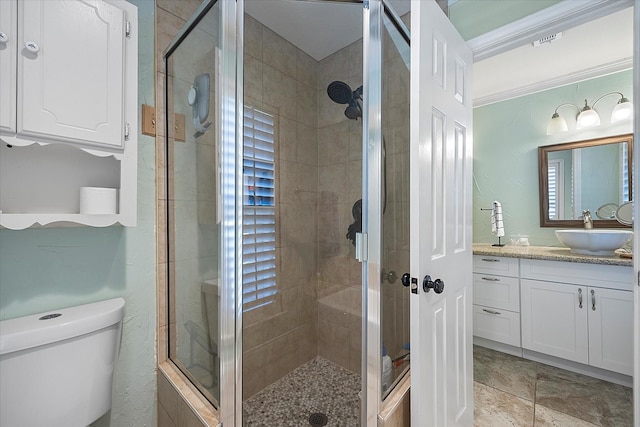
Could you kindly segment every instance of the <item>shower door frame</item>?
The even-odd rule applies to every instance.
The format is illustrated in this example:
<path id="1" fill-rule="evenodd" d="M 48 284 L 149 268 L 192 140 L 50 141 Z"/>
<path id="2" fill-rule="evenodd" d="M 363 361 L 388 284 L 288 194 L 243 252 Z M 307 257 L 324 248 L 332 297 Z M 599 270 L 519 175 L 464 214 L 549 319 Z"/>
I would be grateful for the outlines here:
<path id="1" fill-rule="evenodd" d="M 223 240 L 221 315 L 221 386 L 220 419 L 224 425 L 242 426 L 243 379 L 242 364 L 242 286 L 236 286 L 242 274 L 242 231 L 242 167 L 242 154 L 243 134 L 244 0 L 217 0 L 222 2 L 222 43 L 223 47 L 222 70 L 222 150 L 223 166 Z M 363 173 L 363 203 L 367 208 L 363 210 L 362 227 L 365 238 L 361 240 L 356 252 L 362 255 L 362 371 L 361 426 L 375 425 L 383 403 L 381 379 L 382 361 L 381 350 L 381 282 L 382 240 L 382 162 L 383 158 L 382 127 L 382 44 L 383 15 L 388 12 L 395 23 L 401 22 L 385 0 L 331 0 L 329 1 L 363 3 L 363 87 L 365 91 L 363 106 Z M 234 188 L 234 204 L 224 197 L 224 189 Z M 232 389 L 233 393 L 223 392 Z"/>

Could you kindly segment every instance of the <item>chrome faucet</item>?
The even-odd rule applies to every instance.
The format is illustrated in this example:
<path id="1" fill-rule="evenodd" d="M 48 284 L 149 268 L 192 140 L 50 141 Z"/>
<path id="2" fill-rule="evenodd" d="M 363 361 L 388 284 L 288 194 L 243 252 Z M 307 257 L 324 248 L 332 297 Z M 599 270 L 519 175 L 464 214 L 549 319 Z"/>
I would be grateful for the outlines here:
<path id="1" fill-rule="evenodd" d="M 593 227 L 593 222 L 591 214 L 589 210 L 583 210 L 583 216 L 582 216 L 584 224 L 584 228 L 587 229 L 592 229 Z"/>

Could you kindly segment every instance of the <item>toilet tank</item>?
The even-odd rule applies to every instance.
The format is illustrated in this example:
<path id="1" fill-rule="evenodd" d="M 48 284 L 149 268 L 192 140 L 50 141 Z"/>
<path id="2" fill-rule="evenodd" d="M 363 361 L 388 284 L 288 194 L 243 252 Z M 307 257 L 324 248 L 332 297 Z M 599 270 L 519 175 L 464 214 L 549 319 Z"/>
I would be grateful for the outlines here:
<path id="1" fill-rule="evenodd" d="M 41 427 L 86 427 L 107 412 L 111 406 L 111 396 L 114 367 L 119 351 L 125 300 L 120 297 L 109 300 L 12 319 L 0 321 L 0 426 Z"/>

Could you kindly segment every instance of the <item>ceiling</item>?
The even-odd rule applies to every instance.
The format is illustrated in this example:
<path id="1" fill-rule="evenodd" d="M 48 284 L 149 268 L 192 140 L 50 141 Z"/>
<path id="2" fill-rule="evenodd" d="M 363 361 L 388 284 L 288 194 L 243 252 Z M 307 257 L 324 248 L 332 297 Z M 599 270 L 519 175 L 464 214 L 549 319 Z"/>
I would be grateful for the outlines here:
<path id="1" fill-rule="evenodd" d="M 245 0 L 245 12 L 305 52 L 318 61 L 362 38 L 362 27 L 363 7 L 361 3 L 353 3 L 342 1 L 294 1 L 272 0 Z M 391 0 L 390 3 L 399 15 L 405 15 L 410 9 L 410 0 Z"/>
<path id="2" fill-rule="evenodd" d="M 582 79 L 595 77 L 594 73 L 604 74 L 619 71 L 621 64 L 630 64 L 633 53 L 633 25 L 632 8 L 628 8 L 571 28 L 563 28 L 562 23 L 554 25 L 562 31 L 562 37 L 556 41 L 534 49 L 530 42 L 474 63 L 474 95 L 475 105 L 481 105 L 553 87 L 549 83 L 558 86 Z M 314 58 L 320 60 L 361 38 L 362 34 L 362 4 L 336 1 L 245 0 L 246 12 Z M 410 0 L 391 0 L 391 4 L 400 16 L 410 11 Z M 495 7 L 502 5 L 500 12 L 512 2 L 489 1 L 485 4 Z M 535 2 L 535 0 L 519 0 L 520 7 L 524 1 Z M 483 35 L 469 41 L 471 45 Z M 526 23 L 528 17 L 519 20 Z"/>

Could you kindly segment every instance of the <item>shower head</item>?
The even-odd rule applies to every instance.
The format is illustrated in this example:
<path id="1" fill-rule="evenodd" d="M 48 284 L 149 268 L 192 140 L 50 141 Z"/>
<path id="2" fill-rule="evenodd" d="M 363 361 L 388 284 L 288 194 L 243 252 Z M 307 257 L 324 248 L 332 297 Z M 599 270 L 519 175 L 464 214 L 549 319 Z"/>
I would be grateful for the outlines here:
<path id="1" fill-rule="evenodd" d="M 351 100 L 348 107 L 346 108 L 344 113 L 347 118 L 351 119 L 356 120 L 361 117 L 362 117 L 362 112 L 361 108 L 359 104 L 356 100 Z"/>
<path id="2" fill-rule="evenodd" d="M 347 118 L 355 120 L 362 116 L 362 108 L 358 100 L 362 100 L 362 86 L 353 91 L 348 84 L 341 81 L 333 81 L 328 85 L 327 92 L 331 100 L 340 104 L 348 104 L 348 105 L 344 113 Z"/>
<path id="3" fill-rule="evenodd" d="M 353 99 L 353 92 L 349 85 L 343 82 L 339 81 L 333 81 L 328 85 L 327 92 L 329 97 L 335 102 L 341 104 L 346 104 L 350 103 Z"/>

